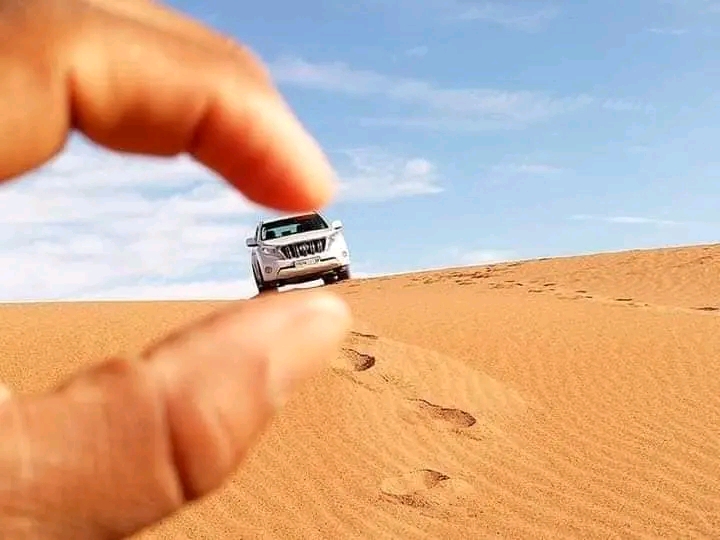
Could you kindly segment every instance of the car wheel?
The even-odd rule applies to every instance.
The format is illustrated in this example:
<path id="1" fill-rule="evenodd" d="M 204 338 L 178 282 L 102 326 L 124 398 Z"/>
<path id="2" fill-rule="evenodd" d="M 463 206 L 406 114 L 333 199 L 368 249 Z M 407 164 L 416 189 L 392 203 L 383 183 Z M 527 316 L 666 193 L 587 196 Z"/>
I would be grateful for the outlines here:
<path id="1" fill-rule="evenodd" d="M 351 275 L 350 268 L 346 267 L 337 272 L 337 280 L 340 281 L 344 281 L 350 279 Z"/>
<path id="2" fill-rule="evenodd" d="M 332 275 L 322 276 L 322 280 L 325 285 L 329 285 L 333 283 L 335 280 L 335 276 Z"/>
<path id="3" fill-rule="evenodd" d="M 278 287 L 277 283 L 271 282 L 269 283 L 260 283 L 257 287 L 260 294 L 273 291 L 277 291 Z"/>
<path id="4" fill-rule="evenodd" d="M 258 276 L 254 264 L 252 268 L 253 272 L 253 277 L 257 288 L 259 293 L 261 294 L 265 292 L 277 289 L 277 285 L 273 283 L 267 283 L 263 282 L 262 278 Z"/>

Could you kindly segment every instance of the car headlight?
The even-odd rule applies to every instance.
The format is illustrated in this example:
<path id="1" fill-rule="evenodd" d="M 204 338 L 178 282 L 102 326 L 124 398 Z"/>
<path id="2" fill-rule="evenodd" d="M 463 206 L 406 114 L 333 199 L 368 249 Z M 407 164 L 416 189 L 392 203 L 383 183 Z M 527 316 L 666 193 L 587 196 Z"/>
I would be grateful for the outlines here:
<path id="1" fill-rule="evenodd" d="M 336 240 L 340 237 L 340 233 L 335 233 L 328 236 L 327 241 L 327 247 L 330 248 Z"/>
<path id="2" fill-rule="evenodd" d="M 266 255 L 273 257 L 280 257 L 280 251 L 275 247 L 268 246 L 264 246 L 261 248 L 261 252 Z"/>

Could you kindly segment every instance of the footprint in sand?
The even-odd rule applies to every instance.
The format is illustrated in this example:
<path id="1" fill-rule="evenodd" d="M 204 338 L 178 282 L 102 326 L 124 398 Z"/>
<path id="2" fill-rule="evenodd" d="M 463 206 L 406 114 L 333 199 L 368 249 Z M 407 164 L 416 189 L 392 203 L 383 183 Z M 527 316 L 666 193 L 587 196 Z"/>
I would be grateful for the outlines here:
<path id="1" fill-rule="evenodd" d="M 377 387 L 362 377 L 355 376 L 355 374 L 366 372 L 376 366 L 377 361 L 374 351 L 379 336 L 370 333 L 366 333 L 358 331 L 351 331 L 345 347 L 341 348 L 341 354 L 336 357 L 332 364 L 332 366 L 337 374 L 369 390 L 376 391 Z"/>
<path id="2" fill-rule="evenodd" d="M 405 402 L 408 410 L 414 414 L 416 420 L 422 419 L 423 420 L 429 419 L 450 428 L 461 429 L 472 427 L 477 421 L 475 417 L 469 413 L 460 409 L 440 406 L 423 399 L 410 399 Z"/>
<path id="3" fill-rule="evenodd" d="M 376 365 L 376 358 L 372 355 L 360 352 L 351 348 L 343 348 L 341 356 L 337 363 L 337 367 L 345 368 L 350 371 L 358 372 L 367 371 Z"/>
<path id="4" fill-rule="evenodd" d="M 432 469 L 419 469 L 394 477 L 387 478 L 380 484 L 380 492 L 386 500 L 417 508 L 447 507 L 467 504 L 475 493 L 473 487 L 465 481 L 454 479 L 443 473 Z"/>
<path id="5" fill-rule="evenodd" d="M 365 339 L 369 340 L 373 340 L 373 341 L 378 339 L 378 335 L 369 334 L 355 331 L 351 331 L 350 334 L 352 337 L 357 338 Z"/>

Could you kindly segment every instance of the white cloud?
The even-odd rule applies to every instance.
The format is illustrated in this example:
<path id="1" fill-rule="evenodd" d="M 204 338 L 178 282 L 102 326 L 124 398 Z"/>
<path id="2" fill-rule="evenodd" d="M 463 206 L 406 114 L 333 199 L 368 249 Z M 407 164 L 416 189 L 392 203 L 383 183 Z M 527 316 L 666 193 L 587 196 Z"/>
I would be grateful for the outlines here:
<path id="1" fill-rule="evenodd" d="M 367 118 L 362 121 L 367 125 L 373 124 L 424 127 L 437 127 L 469 129 L 476 128 L 489 129 L 523 127 L 530 124 L 544 121 L 552 117 L 582 108 L 593 102 L 590 96 L 554 97 L 546 93 L 529 91 L 510 91 L 482 88 L 444 88 L 423 80 L 390 76 L 367 70 L 356 70 L 342 62 L 312 63 L 299 58 L 284 57 L 269 65 L 277 83 L 308 89 L 339 93 L 359 97 L 383 97 L 419 110 L 408 117 L 390 118 Z"/>
<path id="2" fill-rule="evenodd" d="M 0 196 L 0 224 L 79 223 L 100 220 L 104 221 L 147 218 L 211 211 L 215 217 L 234 217 L 240 214 L 249 214 L 257 209 L 212 172 L 185 156 L 174 158 L 163 158 L 122 154 L 101 149 L 75 136 L 62 153 L 40 168 L 29 173 L 7 186 Z"/>
<path id="3" fill-rule="evenodd" d="M 167 300 L 232 300 L 251 297 L 258 293 L 252 279 L 220 280 L 221 281 L 206 280 L 177 283 L 153 284 L 122 286 L 111 288 L 101 294 L 96 294 L 85 297 L 81 295 L 72 300 L 83 300 L 88 299 L 106 301 L 112 301 L 142 299 Z"/>
<path id="4" fill-rule="evenodd" d="M 530 32 L 540 30 L 546 27 L 549 22 L 557 17 L 560 12 L 556 6 L 545 6 L 534 9 L 521 8 L 506 2 L 485 2 L 479 5 L 475 5 L 465 9 L 458 15 L 458 19 L 468 21 L 485 21 L 509 28 Z"/>
<path id="5" fill-rule="evenodd" d="M 104 298 L 117 292 L 137 298 L 155 291 L 187 291 L 191 296 L 200 292 L 199 283 L 205 274 L 219 274 L 230 283 L 242 282 L 249 277 L 247 256 L 244 239 L 251 229 L 255 207 L 211 172 L 186 157 L 164 158 L 129 156 L 98 149 L 75 137 L 61 154 L 42 167 L 2 187 L 0 194 L 0 300 L 50 300 L 74 298 Z M 211 280 L 208 284 L 208 296 L 218 289 Z"/>
<path id="6" fill-rule="evenodd" d="M 388 154 L 378 149 L 364 148 L 345 151 L 341 153 L 349 162 L 346 172 L 340 173 L 341 183 L 338 197 L 339 201 L 385 201 L 401 197 L 438 194 L 443 190 L 434 164 L 425 158 L 417 157 L 399 157 Z"/>

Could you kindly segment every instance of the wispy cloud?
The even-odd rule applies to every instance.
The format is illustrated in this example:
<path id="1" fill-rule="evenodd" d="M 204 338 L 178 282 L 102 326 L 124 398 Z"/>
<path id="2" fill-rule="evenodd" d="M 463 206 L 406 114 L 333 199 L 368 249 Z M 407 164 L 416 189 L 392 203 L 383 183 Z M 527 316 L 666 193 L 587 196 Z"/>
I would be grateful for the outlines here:
<path id="1" fill-rule="evenodd" d="M 354 69 L 342 62 L 312 63 L 299 58 L 284 57 L 271 64 L 272 74 L 280 84 L 303 88 L 367 98 L 378 96 L 420 109 L 420 113 L 414 113 L 407 117 L 362 119 L 365 125 L 375 125 L 441 128 L 491 129 L 521 127 L 546 120 L 555 116 L 580 109 L 592 103 L 593 99 L 586 95 L 556 97 L 546 93 L 530 91 L 510 91 L 482 88 L 445 88 L 424 80 L 396 77 L 367 70 Z"/>
<path id="2" fill-rule="evenodd" d="M 606 99 L 602 104 L 602 108 L 606 110 L 625 112 L 641 112 L 647 114 L 652 114 L 656 112 L 655 107 L 651 104 L 635 100 L 627 99 L 621 99 L 617 98 L 615 99 Z"/>
<path id="3" fill-rule="evenodd" d="M 604 216 L 581 214 L 577 214 L 570 217 L 571 220 L 580 221 L 595 221 L 613 224 L 636 225 L 663 226 L 672 226 L 683 225 L 684 223 L 679 221 L 635 216 Z"/>
<path id="4" fill-rule="evenodd" d="M 503 163 L 494 165 L 490 168 L 491 172 L 498 173 L 502 173 L 526 175 L 541 175 L 556 174 L 564 171 L 563 168 L 551 164 L 541 163 Z"/>
<path id="5" fill-rule="evenodd" d="M 663 35 L 679 36 L 684 35 L 688 33 L 688 29 L 684 28 L 659 28 L 653 27 L 651 28 L 647 28 L 646 31 L 656 34 Z"/>
<path id="6" fill-rule="evenodd" d="M 361 3 L 365 9 L 393 10 L 397 14 L 402 14 L 405 21 L 410 17 L 418 17 L 439 25 L 453 25 L 473 23 L 479 25 L 495 25 L 511 31 L 534 32 L 547 28 L 549 24 L 562 13 L 555 0 L 394 0 L 362 0 Z"/>
<path id="7" fill-rule="evenodd" d="M 405 55 L 412 57 L 422 57 L 426 55 L 429 51 L 429 47 L 425 46 L 416 46 L 405 51 Z"/>
<path id="8" fill-rule="evenodd" d="M 485 21 L 505 27 L 528 32 L 533 32 L 543 29 L 554 19 L 559 15 L 560 11 L 556 6 L 544 6 L 530 9 L 505 2 L 484 2 L 484 3 L 463 8 L 456 18 L 465 21 Z"/>
<path id="9" fill-rule="evenodd" d="M 501 130 L 522 129 L 528 124 L 513 123 L 504 118 L 489 115 L 482 118 L 464 117 L 453 114 L 451 115 L 417 116 L 405 116 L 362 117 L 358 121 L 360 127 L 382 127 L 429 131 L 455 132 L 460 133 L 464 132 L 469 133 L 486 132 L 492 130 Z"/>
<path id="10" fill-rule="evenodd" d="M 421 157 L 400 157 L 389 154 L 377 148 L 362 148 L 347 150 L 339 153 L 348 164 L 344 167 L 339 164 L 341 183 L 338 201 L 369 201 L 377 202 L 404 197 L 439 194 L 443 191 L 435 165 L 430 161 Z"/>

